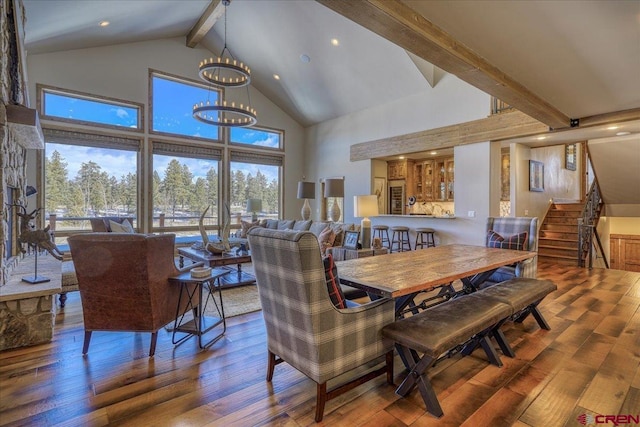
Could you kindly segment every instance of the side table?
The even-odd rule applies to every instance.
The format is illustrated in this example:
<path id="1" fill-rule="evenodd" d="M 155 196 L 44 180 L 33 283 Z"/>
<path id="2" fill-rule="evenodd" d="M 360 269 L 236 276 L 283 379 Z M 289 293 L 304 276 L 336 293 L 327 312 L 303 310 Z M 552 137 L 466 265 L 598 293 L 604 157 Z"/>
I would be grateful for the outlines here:
<path id="1" fill-rule="evenodd" d="M 170 283 L 181 286 L 180 295 L 176 312 L 176 318 L 174 322 L 172 341 L 174 345 L 178 345 L 194 335 L 198 337 L 198 344 L 201 349 L 208 348 L 223 337 L 226 330 L 226 321 L 224 311 L 220 278 L 231 272 L 229 269 L 221 268 L 213 269 L 208 277 L 192 277 L 190 272 L 185 272 L 175 277 L 168 278 Z M 203 335 L 221 324 L 223 330 L 208 341 L 203 343 Z M 215 309 L 215 316 L 210 316 L 205 315 L 210 301 Z M 193 312 L 193 319 L 189 320 L 185 319 L 185 314 Z M 186 335 L 176 340 L 176 333 L 185 333 Z M 181 314 L 180 308 L 183 304 L 184 298 L 186 298 L 186 305 Z M 218 302 L 215 296 L 216 290 L 218 294 Z"/>

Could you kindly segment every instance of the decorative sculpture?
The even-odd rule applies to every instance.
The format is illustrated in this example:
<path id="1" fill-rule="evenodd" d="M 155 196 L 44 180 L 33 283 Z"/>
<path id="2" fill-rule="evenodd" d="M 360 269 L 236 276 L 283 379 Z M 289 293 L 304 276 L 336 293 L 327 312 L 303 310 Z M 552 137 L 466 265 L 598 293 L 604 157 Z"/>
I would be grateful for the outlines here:
<path id="1" fill-rule="evenodd" d="M 45 250 L 54 257 L 59 260 L 63 260 L 63 253 L 57 247 L 54 241 L 52 233 L 48 224 L 43 230 L 36 229 L 33 221 L 42 208 L 39 208 L 27 214 L 26 208 L 20 204 L 13 204 L 9 206 L 19 207 L 21 211 L 16 213 L 20 220 L 20 234 L 17 240 L 21 244 L 20 250 L 23 254 L 28 251 L 21 245 L 26 244 L 30 248 L 34 249 L 36 253 L 40 250 Z"/>
<path id="2" fill-rule="evenodd" d="M 230 209 L 227 203 L 225 203 L 225 212 L 223 224 L 221 231 L 221 242 L 210 242 L 203 223 L 204 218 L 211 205 L 207 207 L 200 217 L 199 224 L 199 228 L 203 243 L 203 247 L 212 254 L 221 254 L 230 252 L 232 247 L 240 246 L 240 242 L 230 244 L 229 240 L 230 230 L 230 217 L 231 219 Z"/>
<path id="3" fill-rule="evenodd" d="M 24 205 L 18 204 L 12 204 L 8 206 L 13 206 L 21 208 L 17 215 L 20 219 L 20 232 L 17 241 L 20 245 L 20 250 L 24 255 L 27 251 L 22 245 L 26 244 L 28 248 L 34 249 L 35 255 L 35 262 L 34 275 L 21 278 L 23 281 L 34 284 L 51 281 L 48 277 L 38 276 L 38 253 L 43 249 L 57 259 L 63 261 L 63 254 L 57 247 L 54 241 L 53 235 L 48 224 L 43 230 L 36 229 L 33 221 L 42 208 L 36 209 L 28 214 Z"/>

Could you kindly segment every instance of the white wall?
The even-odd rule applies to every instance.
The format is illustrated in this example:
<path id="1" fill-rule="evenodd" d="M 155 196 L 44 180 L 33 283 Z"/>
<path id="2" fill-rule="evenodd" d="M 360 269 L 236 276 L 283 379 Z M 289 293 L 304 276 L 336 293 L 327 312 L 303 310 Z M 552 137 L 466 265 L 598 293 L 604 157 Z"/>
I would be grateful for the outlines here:
<path id="1" fill-rule="evenodd" d="M 199 81 L 198 64 L 202 59 L 211 55 L 210 51 L 198 47 L 193 49 L 186 47 L 184 37 L 180 37 L 87 49 L 82 49 L 28 56 L 29 88 L 32 106 L 36 101 L 36 83 L 98 95 L 142 103 L 146 105 L 145 118 L 149 113 L 149 97 L 148 70 L 151 69 Z M 299 217 L 300 205 L 296 197 L 297 183 L 302 177 L 304 170 L 304 132 L 301 126 L 258 91 L 251 86 L 250 91 L 252 104 L 258 113 L 258 125 L 285 130 L 284 198 L 283 217 Z M 144 132 L 145 139 L 149 137 L 148 131 Z"/>
<path id="2" fill-rule="evenodd" d="M 345 195 L 344 218 L 345 222 L 353 222 L 353 195 L 368 194 L 371 190 L 371 177 L 379 171 L 378 167 L 373 170 L 371 160 L 350 162 L 350 148 L 353 144 L 416 132 L 483 118 L 489 115 L 490 99 L 488 95 L 450 75 L 446 75 L 432 90 L 425 81 L 425 91 L 397 101 L 379 105 L 375 107 L 309 127 L 306 131 L 307 149 L 305 157 L 305 169 L 308 173 L 307 177 L 317 181 L 323 178 L 337 176 L 345 176 Z M 318 220 L 320 213 L 320 204 L 318 199 L 312 204 L 313 218 Z"/>

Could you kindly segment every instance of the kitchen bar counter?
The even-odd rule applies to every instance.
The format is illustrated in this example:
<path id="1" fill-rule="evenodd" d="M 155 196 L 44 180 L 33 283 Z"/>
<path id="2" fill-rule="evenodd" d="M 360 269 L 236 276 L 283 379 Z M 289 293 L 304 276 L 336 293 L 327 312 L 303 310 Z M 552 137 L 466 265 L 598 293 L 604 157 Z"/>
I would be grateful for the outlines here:
<path id="1" fill-rule="evenodd" d="M 392 214 L 383 214 L 375 216 L 378 218 L 410 218 L 433 219 L 454 219 L 457 217 L 454 215 L 442 215 L 434 216 L 436 215 L 418 214 L 406 214 L 402 215 Z"/>

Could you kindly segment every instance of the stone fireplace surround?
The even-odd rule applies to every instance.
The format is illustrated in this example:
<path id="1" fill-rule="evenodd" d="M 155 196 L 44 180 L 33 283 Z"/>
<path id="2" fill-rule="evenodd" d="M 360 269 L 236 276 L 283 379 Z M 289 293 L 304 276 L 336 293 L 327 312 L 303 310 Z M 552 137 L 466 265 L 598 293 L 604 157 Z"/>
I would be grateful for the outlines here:
<path id="1" fill-rule="evenodd" d="M 15 213 L 15 208 L 7 206 L 9 197 L 26 205 L 27 165 L 27 151 L 13 134 L 8 125 L 6 108 L 7 104 L 28 104 L 26 93 L 25 64 L 20 63 L 19 47 L 24 36 L 15 28 L 23 28 L 25 19 L 21 2 L 13 0 L 0 0 L 0 50 L 0 195 L 2 200 L 0 234 L 0 337 L 0 350 L 27 345 L 32 345 L 50 341 L 52 337 L 55 314 L 56 279 L 59 288 L 60 277 L 55 278 L 45 290 L 26 283 L 20 285 L 16 293 L 8 283 L 21 280 L 12 276 L 24 274 L 23 267 L 30 268 L 33 260 L 28 258 L 23 260 L 17 242 L 18 231 L 14 215 L 13 232 L 9 231 L 9 220 Z M 12 253 L 8 253 L 6 242 L 9 235 L 12 240 Z"/>

